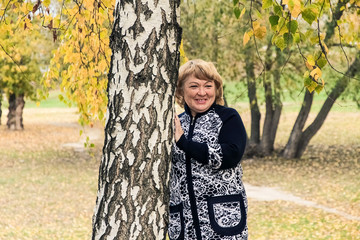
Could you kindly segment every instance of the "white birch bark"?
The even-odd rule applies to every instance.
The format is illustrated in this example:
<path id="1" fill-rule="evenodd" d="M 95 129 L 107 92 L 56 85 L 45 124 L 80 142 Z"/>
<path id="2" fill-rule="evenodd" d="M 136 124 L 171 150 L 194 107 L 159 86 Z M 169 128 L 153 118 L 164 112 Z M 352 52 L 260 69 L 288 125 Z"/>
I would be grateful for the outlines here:
<path id="1" fill-rule="evenodd" d="M 174 93 L 179 62 L 179 47 L 181 39 L 181 29 L 177 22 L 178 12 L 180 1 L 166 0 L 117 0 L 114 15 L 114 25 L 110 43 L 113 52 L 108 87 L 108 106 L 103 155 L 99 171 L 98 193 L 93 221 L 93 239 L 165 239 L 167 230 L 169 193 L 168 188 L 173 118 Z"/>

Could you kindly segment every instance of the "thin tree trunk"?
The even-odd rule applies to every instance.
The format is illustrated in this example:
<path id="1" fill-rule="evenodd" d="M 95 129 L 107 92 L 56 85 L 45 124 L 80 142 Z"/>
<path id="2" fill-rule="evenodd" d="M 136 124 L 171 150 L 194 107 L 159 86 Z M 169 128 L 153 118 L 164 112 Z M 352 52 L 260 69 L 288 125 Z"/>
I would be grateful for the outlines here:
<path id="1" fill-rule="evenodd" d="M 8 129 L 13 130 L 22 130 L 24 129 L 23 122 L 23 110 L 25 103 L 24 98 L 24 94 L 20 94 L 18 95 L 14 94 L 10 94 L 9 99 L 9 108 L 7 124 Z"/>
<path id="2" fill-rule="evenodd" d="M 168 187 L 173 121 L 174 93 L 178 71 L 179 61 L 179 47 L 181 39 L 181 29 L 177 22 L 180 1 L 157 0 L 144 3 L 139 0 L 133 1 L 121 1 L 117 0 L 114 16 L 115 21 L 110 41 L 112 55 L 108 86 L 108 106 L 103 155 L 99 171 L 98 193 L 93 221 L 93 232 L 92 239 L 165 239 L 167 231 L 169 191 Z"/>
<path id="3" fill-rule="evenodd" d="M 269 145 L 272 146 L 272 150 L 274 149 L 274 145 L 277 131 L 279 123 L 282 110 L 282 104 L 280 94 L 281 89 L 280 80 L 281 76 L 279 67 L 274 70 L 273 76 L 274 78 L 274 99 L 273 103 L 274 107 L 274 112 L 273 112 L 271 128 L 270 137 L 270 141 Z M 278 54 L 277 55 L 277 59 L 279 59 L 279 55 L 282 55 L 282 53 L 278 48 L 277 50 Z"/>
<path id="4" fill-rule="evenodd" d="M 270 79 L 266 79 L 264 80 L 265 98 L 265 111 L 266 109 L 264 123 L 263 127 L 263 131 L 261 139 L 261 144 L 260 142 L 261 150 L 262 154 L 267 155 L 271 153 L 272 149 L 271 142 L 270 143 L 271 135 L 271 129 L 272 125 L 273 111 L 272 92 L 272 88 Z"/>
<path id="5" fill-rule="evenodd" d="M 313 99 L 313 94 L 306 90 L 302 106 L 299 113 L 294 125 L 287 143 L 282 153 L 283 157 L 288 158 L 294 158 L 296 155 L 301 138 L 302 130 L 303 129 L 310 111 Z"/>
<path id="6" fill-rule="evenodd" d="M 257 97 L 256 92 L 256 82 L 254 68 L 255 67 L 252 50 L 248 49 L 250 50 L 247 50 L 247 56 L 245 59 L 245 67 L 247 78 L 248 94 L 250 106 L 251 116 L 251 132 L 249 141 L 249 145 L 248 145 L 250 149 L 247 151 L 251 152 L 251 148 L 252 149 L 258 148 L 257 147 L 260 142 L 260 124 L 261 114 L 259 109 Z"/>
<path id="7" fill-rule="evenodd" d="M 343 14 L 343 12 L 346 8 L 346 6 L 349 1 L 350 0 L 344 0 L 340 1 L 337 1 L 337 4 L 335 8 L 334 13 L 332 16 L 332 20 L 326 22 L 326 33 L 324 41 L 327 44 L 331 38 L 334 34 L 338 23 L 337 22 L 341 17 Z"/>
<path id="8" fill-rule="evenodd" d="M 274 149 L 274 145 L 277 131 L 279 123 L 283 105 L 282 106 L 281 96 L 280 91 L 281 93 L 281 83 L 280 85 L 281 74 L 280 70 L 283 66 L 285 64 L 285 60 L 283 52 L 278 48 L 276 48 L 276 61 L 277 65 L 273 72 L 274 90 L 274 96 L 273 105 L 274 110 L 272 118 L 272 123 L 270 137 L 270 144 Z"/>
<path id="9" fill-rule="evenodd" d="M 274 62 L 277 62 L 277 66 L 272 72 L 271 70 L 273 81 L 269 78 L 264 79 L 265 98 L 266 108 L 265 118 L 263 128 L 263 132 L 261 140 L 261 151 L 263 155 L 270 155 L 274 150 L 274 146 L 276 135 L 277 130 L 280 118 L 282 109 L 282 105 L 280 97 L 280 73 L 279 66 L 282 67 L 284 60 L 283 53 L 276 47 L 276 55 L 275 57 L 276 61 L 274 61 L 273 50 L 271 40 L 268 45 L 265 64 L 266 70 L 269 74 Z"/>
<path id="10" fill-rule="evenodd" d="M 299 159 L 303 154 L 305 150 L 313 136 L 317 133 L 323 124 L 331 109 L 337 98 L 344 92 L 350 81 L 350 79 L 346 76 L 354 77 L 359 70 L 360 62 L 360 51 L 358 51 L 357 56 L 355 60 L 351 65 L 349 69 L 347 70 L 346 75 L 339 79 L 325 101 L 321 109 L 314 120 L 306 129 L 302 134 L 299 143 L 296 153 L 294 157 Z"/>
<path id="11" fill-rule="evenodd" d="M 323 124 L 332 106 L 335 101 L 343 92 L 346 88 L 349 82 L 348 77 L 343 77 L 339 79 L 326 100 L 317 116 L 310 126 L 303 132 L 302 130 L 304 126 L 308 116 L 308 114 L 305 115 L 302 111 L 304 107 L 304 104 L 298 115 L 298 119 L 300 119 L 301 124 L 297 124 L 298 120 L 294 125 L 293 130 L 290 136 L 287 144 L 282 152 L 283 157 L 288 158 L 300 158 L 304 152 L 309 143 L 311 139 L 317 132 Z M 342 1 L 344 2 L 339 1 L 335 9 L 332 20 L 326 24 L 326 30 L 325 43 L 327 43 L 334 34 L 337 22 L 341 17 L 345 8 L 343 7 L 350 1 L 348 0 Z M 360 51 L 358 51 L 357 55 L 355 60 L 346 73 L 346 75 L 353 77 L 357 73 L 359 64 Z M 307 106 L 310 110 L 312 102 L 312 98 L 311 100 L 310 106 Z M 305 98 L 310 94 L 306 91 Z"/>
<path id="12" fill-rule="evenodd" d="M 271 133 L 272 121 L 274 112 L 273 107 L 273 97 L 271 81 L 270 76 L 268 73 L 271 69 L 273 62 L 272 52 L 273 53 L 272 49 L 272 45 L 271 41 L 269 41 L 266 52 L 265 66 L 265 70 L 263 74 L 263 82 L 265 93 L 265 116 L 262 135 L 260 145 L 260 147 L 262 155 L 268 155 L 273 151 L 273 147 L 271 143 Z"/>

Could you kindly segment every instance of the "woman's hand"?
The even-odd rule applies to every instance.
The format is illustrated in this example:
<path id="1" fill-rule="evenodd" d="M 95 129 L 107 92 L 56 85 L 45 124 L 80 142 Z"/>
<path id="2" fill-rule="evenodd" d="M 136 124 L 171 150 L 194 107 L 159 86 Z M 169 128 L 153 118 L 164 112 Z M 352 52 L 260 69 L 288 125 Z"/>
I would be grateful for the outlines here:
<path id="1" fill-rule="evenodd" d="M 177 143 L 179 139 L 180 139 L 184 132 L 181 126 L 180 120 L 179 119 L 176 113 L 175 115 L 175 120 L 174 118 L 175 128 L 175 140 Z"/>

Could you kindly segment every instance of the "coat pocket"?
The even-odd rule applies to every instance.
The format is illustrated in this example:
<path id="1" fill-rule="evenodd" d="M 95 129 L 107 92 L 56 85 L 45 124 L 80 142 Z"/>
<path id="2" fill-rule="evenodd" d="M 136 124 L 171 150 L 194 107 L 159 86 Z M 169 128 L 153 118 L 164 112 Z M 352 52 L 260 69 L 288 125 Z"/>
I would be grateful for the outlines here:
<path id="1" fill-rule="evenodd" d="M 246 226 L 246 211 L 243 197 L 240 193 L 236 195 L 218 196 L 213 197 L 209 197 L 207 201 L 210 221 L 211 226 L 215 232 L 222 235 L 229 236 L 240 234 L 244 230 Z"/>
<path id="2" fill-rule="evenodd" d="M 177 204 L 179 205 L 171 206 L 170 207 L 170 215 L 168 233 L 169 231 L 169 236 L 170 240 L 179 240 L 184 239 L 184 224 L 183 209 L 183 205 L 181 204 Z"/>

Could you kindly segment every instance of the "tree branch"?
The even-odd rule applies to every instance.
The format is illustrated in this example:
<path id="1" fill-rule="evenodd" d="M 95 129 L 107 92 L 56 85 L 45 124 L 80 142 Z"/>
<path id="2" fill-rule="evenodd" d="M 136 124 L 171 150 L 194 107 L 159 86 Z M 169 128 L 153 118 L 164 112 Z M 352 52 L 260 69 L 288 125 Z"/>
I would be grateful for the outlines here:
<path id="1" fill-rule="evenodd" d="M 4 20 L 5 22 L 5 17 L 6 11 L 9 5 L 12 0 L 9 0 L 6 6 L 5 7 L 4 12 L 0 19 L 0 23 Z"/>

